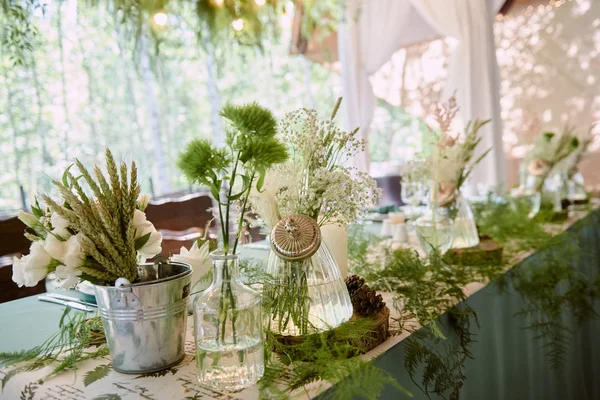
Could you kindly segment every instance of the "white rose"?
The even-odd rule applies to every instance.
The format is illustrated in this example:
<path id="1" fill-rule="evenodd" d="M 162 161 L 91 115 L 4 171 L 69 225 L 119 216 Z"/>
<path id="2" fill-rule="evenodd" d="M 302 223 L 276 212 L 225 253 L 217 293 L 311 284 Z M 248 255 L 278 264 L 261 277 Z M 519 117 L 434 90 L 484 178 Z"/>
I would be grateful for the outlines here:
<path id="1" fill-rule="evenodd" d="M 156 230 L 152 223 L 147 220 L 145 213 L 136 209 L 134 213 L 133 222 L 135 230 L 135 240 L 146 235 L 150 234 L 148 240 L 143 244 L 141 248 L 137 249 L 138 253 L 147 258 L 154 257 L 162 251 L 161 245 L 162 241 L 162 234 Z"/>
<path id="2" fill-rule="evenodd" d="M 13 258 L 12 275 L 12 280 L 20 287 L 25 286 L 24 273 L 24 265 L 28 256 L 24 256 L 20 258 L 15 257 Z"/>
<path id="3" fill-rule="evenodd" d="M 25 262 L 22 265 L 23 278 L 25 286 L 31 287 L 34 286 L 47 275 L 49 269 L 49 265 L 51 261 L 51 257 L 45 249 L 41 241 L 34 241 L 30 248 L 30 254 L 21 260 Z"/>
<path id="4" fill-rule="evenodd" d="M 55 212 L 51 213 L 50 221 L 53 229 L 53 233 L 60 236 L 64 239 L 70 236 L 70 235 L 67 229 L 69 225 L 68 221 L 59 215 Z"/>
<path id="5" fill-rule="evenodd" d="M 170 256 L 170 260 L 187 264 L 191 266 L 193 271 L 191 280 L 193 287 L 210 269 L 212 264 L 209 255 L 209 243 L 208 241 L 199 247 L 197 241 L 193 244 L 189 251 L 184 247 L 181 247 L 179 254 Z"/>
<path id="6" fill-rule="evenodd" d="M 46 238 L 43 243 L 44 249 L 51 257 L 63 263 L 67 250 L 67 242 L 62 241 L 57 238 L 54 234 L 48 234 Z"/>

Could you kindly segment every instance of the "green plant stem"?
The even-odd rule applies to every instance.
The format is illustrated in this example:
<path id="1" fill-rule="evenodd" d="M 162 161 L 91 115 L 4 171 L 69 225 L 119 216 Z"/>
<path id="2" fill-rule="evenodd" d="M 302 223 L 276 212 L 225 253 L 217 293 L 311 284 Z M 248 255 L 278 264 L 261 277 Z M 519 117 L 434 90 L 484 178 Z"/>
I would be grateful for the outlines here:
<path id="1" fill-rule="evenodd" d="M 236 238 L 234 242 L 233 251 L 234 255 L 235 254 L 239 240 L 241 230 L 242 230 L 243 221 L 245 214 L 247 204 L 252 187 L 252 183 L 254 180 L 256 174 L 253 172 L 250 180 L 251 184 L 249 185 L 244 199 L 240 217 L 238 222 L 238 226 Z"/>

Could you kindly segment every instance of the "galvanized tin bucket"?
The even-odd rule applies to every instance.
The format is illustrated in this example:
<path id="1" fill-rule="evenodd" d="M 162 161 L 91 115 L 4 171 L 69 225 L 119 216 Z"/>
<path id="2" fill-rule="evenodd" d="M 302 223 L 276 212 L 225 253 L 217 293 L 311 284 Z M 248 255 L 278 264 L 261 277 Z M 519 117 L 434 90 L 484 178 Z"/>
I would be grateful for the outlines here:
<path id="1" fill-rule="evenodd" d="M 189 265 L 175 262 L 163 262 L 154 264 L 141 264 L 138 268 L 140 282 L 129 284 L 119 285 L 120 281 L 114 286 L 94 286 L 98 308 L 103 324 L 113 368 L 119 372 L 132 374 L 149 373 L 163 370 L 180 362 L 185 357 L 184 348 L 187 324 L 187 306 L 189 298 L 192 269 Z"/>

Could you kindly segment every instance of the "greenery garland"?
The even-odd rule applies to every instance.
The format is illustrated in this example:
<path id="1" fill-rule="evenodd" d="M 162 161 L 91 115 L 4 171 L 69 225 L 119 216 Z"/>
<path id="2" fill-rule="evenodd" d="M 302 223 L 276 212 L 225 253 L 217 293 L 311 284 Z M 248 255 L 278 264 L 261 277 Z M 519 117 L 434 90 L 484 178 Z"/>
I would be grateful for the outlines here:
<path id="1" fill-rule="evenodd" d="M 505 245 L 505 263 L 477 266 L 447 265 L 439 253 L 434 253 L 425 259 L 408 249 L 391 250 L 375 235 L 369 234 L 359 225 L 349 231 L 350 270 L 363 275 L 370 286 L 394 293 L 394 306 L 403 310 L 395 320 L 391 333 L 397 335 L 407 331 L 412 333 L 403 343 L 405 354 L 404 365 L 413 383 L 428 396 L 456 399 L 466 380 L 465 363 L 472 355 L 470 349 L 478 323 L 476 314 L 469 306 L 462 288 L 468 283 L 493 281 L 500 291 L 512 286 L 524 299 L 527 306 L 516 315 L 528 317 L 528 324 L 524 327 L 534 331 L 553 367 L 560 367 L 569 346 L 570 337 L 574 330 L 565 320 L 572 315 L 577 325 L 595 316 L 594 303 L 600 295 L 600 273 L 590 278 L 576 269 L 577 255 L 583 251 L 575 233 L 587 224 L 599 224 L 600 217 L 595 211 L 571 230 L 555 236 L 545 230 L 552 216 L 544 210 L 532 221 L 527 218 L 527 210 L 513 207 L 509 203 L 490 202 L 477 206 L 479 230 Z M 359 320 L 348 323 L 335 330 L 311 336 L 299 343 L 283 343 L 272 333 L 267 330 L 265 347 L 266 373 L 259 386 L 263 398 L 288 398 L 311 382 L 322 380 L 336 385 L 335 390 L 326 393 L 326 398 L 350 399 L 354 393 L 364 393 L 368 399 L 377 399 L 385 385 L 390 385 L 406 395 L 410 395 L 388 373 L 359 357 L 352 357 L 361 351 L 351 343 L 369 334 L 368 323 Z M 76 363 L 84 359 L 102 356 L 104 345 L 91 352 L 84 351 L 91 345 L 87 333 L 74 334 L 81 328 L 82 321 L 62 322 L 60 334 L 54 335 L 62 340 L 51 339 L 44 345 L 26 352 L 0 354 L 0 360 L 17 366 L 4 379 L 8 379 L 16 373 L 59 362 L 53 373 L 76 368 Z M 240 269 L 251 286 L 261 285 L 271 279 L 264 271 L 264 262 L 242 261 Z M 538 250 L 535 262 L 521 262 L 505 273 L 511 261 L 528 250 Z M 75 355 L 63 357 L 49 355 L 51 351 L 74 348 Z M 426 328 L 417 329 L 413 324 L 415 320 Z M 444 311 L 448 318 L 438 319 Z M 374 248 L 379 257 L 373 257 Z"/>

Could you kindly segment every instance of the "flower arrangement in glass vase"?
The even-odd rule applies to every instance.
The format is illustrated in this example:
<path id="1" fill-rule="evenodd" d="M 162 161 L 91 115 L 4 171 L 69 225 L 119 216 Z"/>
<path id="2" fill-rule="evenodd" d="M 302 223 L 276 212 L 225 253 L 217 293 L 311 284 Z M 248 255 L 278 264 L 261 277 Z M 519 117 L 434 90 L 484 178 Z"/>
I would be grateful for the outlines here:
<path id="1" fill-rule="evenodd" d="M 561 209 L 584 210 L 585 204 L 589 201 L 587 192 L 584 185 L 583 175 L 579 172 L 578 165 L 586 154 L 590 145 L 593 141 L 592 126 L 587 133 L 579 137 L 579 144 L 574 151 L 562 160 L 557 163 L 555 167 L 555 176 L 559 179 L 556 202 L 558 201 Z"/>
<path id="2" fill-rule="evenodd" d="M 479 134 L 480 129 L 487 124 L 490 120 L 481 121 L 476 119 L 467 123 L 462 134 L 451 132 L 451 126 L 459 108 L 453 96 L 448 101 L 436 107 L 434 117 L 438 125 L 438 131 L 430 128 L 433 138 L 433 145 L 429 155 L 421 157 L 420 165 L 414 168 L 417 174 L 430 182 L 429 202 L 431 207 L 426 214 L 417 220 L 418 236 L 424 250 L 429 251 L 433 246 L 439 249 L 442 253 L 450 248 L 466 248 L 475 246 L 479 244 L 479 237 L 476 226 L 473 213 L 469 204 L 459 191 L 476 165 L 488 154 L 491 149 L 485 151 L 475 158 L 475 150 L 482 138 Z"/>
<path id="3" fill-rule="evenodd" d="M 266 271 L 272 279 L 264 286 L 264 294 L 269 312 L 269 328 L 277 334 L 298 336 L 331 329 L 348 320 L 352 314 L 352 305 L 339 269 L 326 244 L 321 241 L 321 227 L 327 224 L 338 224 L 344 226 L 357 220 L 365 210 L 373 205 L 380 194 L 375 182 L 369 175 L 354 168 L 343 165 L 360 151 L 364 151 L 365 142 L 356 138 L 357 129 L 347 132 L 337 127 L 333 121 L 340 104 L 339 99 L 330 118 L 325 120 L 319 119 L 316 111 L 302 108 L 286 114 L 279 124 L 279 136 L 289 147 L 290 158 L 286 163 L 275 166 L 265 177 L 263 189 L 252 191 L 250 199 L 253 208 L 270 230 L 271 251 Z"/>
<path id="4" fill-rule="evenodd" d="M 532 147 L 523 160 L 523 168 L 520 187 L 513 194 L 513 198 L 517 206 L 527 206 L 529 210 L 529 217 L 532 218 L 539 212 L 541 205 L 542 191 L 551 173 L 556 170 L 555 167 L 568 158 L 580 145 L 580 141 L 574 133 L 574 128 L 566 126 L 562 133 L 558 135 L 553 132 L 544 132 L 534 141 Z"/>
<path id="5" fill-rule="evenodd" d="M 237 248 L 243 226 L 248 199 L 252 190 L 262 190 L 267 172 L 273 165 L 284 162 L 287 158 L 287 148 L 276 136 L 276 121 L 271 112 L 255 103 L 238 106 L 227 104 L 220 112 L 225 121 L 227 134 L 224 148 L 213 146 L 209 140 L 196 139 L 189 143 L 185 151 L 180 155 L 178 166 L 189 180 L 207 186 L 217 203 L 216 210 L 220 223 L 221 235 L 221 248 L 209 254 L 213 262 L 213 283 L 194 300 L 194 310 L 197 374 L 200 385 L 221 390 L 234 391 L 253 384 L 261 378 L 264 372 L 262 311 L 260 295 L 238 279 L 238 261 Z M 233 208 L 238 208 L 237 220 L 232 231 Z"/>
<path id="6" fill-rule="evenodd" d="M 59 202 L 46 195 L 41 196 L 48 207 L 44 209 L 38 202 L 32 207 L 32 214 L 20 212 L 19 219 L 34 232 L 26 232 L 25 236 L 32 241 L 29 255 L 14 259 L 13 280 L 20 286 L 34 286 L 52 272 L 57 276 L 55 283 L 64 288 L 74 287 L 81 279 L 96 284 L 114 284 L 119 277 L 134 282 L 138 276 L 138 263 L 156 255 L 161 251 L 162 236 L 146 218 L 144 210 L 148 202 L 147 196 L 138 197 L 140 191 L 135 163 L 131 164 L 130 172 L 124 163 L 118 168 L 111 153 L 107 148 L 106 155 L 108 178 L 104 176 L 99 167 L 93 168 L 96 181 L 80 161 L 75 161 L 80 174 L 77 178 L 70 172 L 71 166 L 64 172 L 62 181 L 53 181 L 62 198 Z M 88 184 L 95 198 L 88 195 L 81 182 Z"/>

